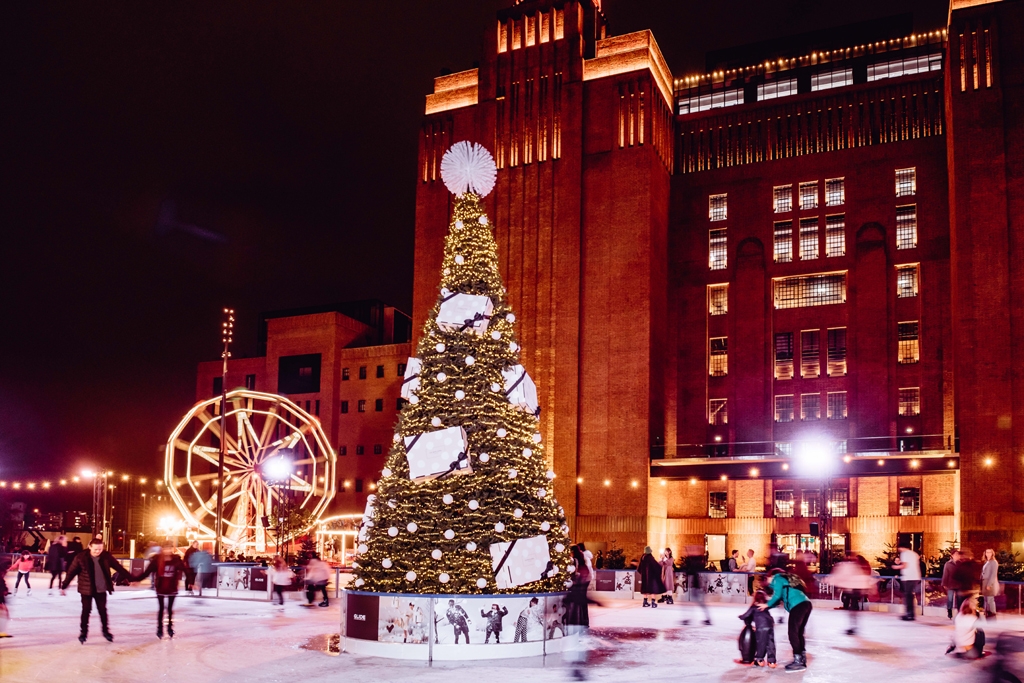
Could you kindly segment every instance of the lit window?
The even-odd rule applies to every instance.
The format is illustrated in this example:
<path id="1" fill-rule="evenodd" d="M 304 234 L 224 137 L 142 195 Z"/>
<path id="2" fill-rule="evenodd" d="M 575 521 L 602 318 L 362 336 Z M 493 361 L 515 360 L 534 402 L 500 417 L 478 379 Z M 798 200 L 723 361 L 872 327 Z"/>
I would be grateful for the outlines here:
<path id="1" fill-rule="evenodd" d="M 359 400 L 357 406 L 357 411 L 361 413 L 365 412 L 366 410 L 366 400 Z"/>
<path id="2" fill-rule="evenodd" d="M 727 492 L 723 491 L 714 491 L 709 493 L 709 518 L 727 518 Z"/>
<path id="3" fill-rule="evenodd" d="M 800 260 L 810 260 L 817 259 L 819 255 L 819 243 L 818 218 L 803 218 L 799 220 Z"/>
<path id="4" fill-rule="evenodd" d="M 786 185 L 782 186 L 777 186 L 773 188 L 773 209 L 775 213 L 784 213 L 792 210 L 792 185 Z"/>
<path id="5" fill-rule="evenodd" d="M 837 257 L 845 255 L 845 214 L 826 216 L 826 257 Z"/>
<path id="6" fill-rule="evenodd" d="M 792 395 L 781 395 L 775 397 L 775 421 L 781 423 L 787 423 L 794 421 L 794 407 Z"/>
<path id="7" fill-rule="evenodd" d="M 678 100 L 679 115 L 705 111 L 712 109 L 733 106 L 743 104 L 744 100 L 744 91 L 740 89 L 731 89 L 701 95 Z"/>
<path id="8" fill-rule="evenodd" d="M 896 227 L 897 249 L 907 249 L 917 247 L 917 224 L 916 205 L 905 205 L 896 208 Z"/>
<path id="9" fill-rule="evenodd" d="M 934 53 L 925 55 L 916 56 L 868 65 L 867 72 L 867 82 L 925 72 L 942 70 L 942 53 Z"/>
<path id="10" fill-rule="evenodd" d="M 708 285 L 708 303 L 710 315 L 723 315 L 727 313 L 728 309 L 728 284 L 723 284 L 719 285 Z"/>
<path id="11" fill-rule="evenodd" d="M 908 487 L 899 489 L 899 516 L 916 516 L 921 514 L 921 501 L 920 488 L 914 488 Z"/>
<path id="12" fill-rule="evenodd" d="M 504 22 L 498 22 L 498 41 L 497 48 L 499 53 L 507 52 L 508 48 L 508 33 L 507 24 Z"/>
<path id="13" fill-rule="evenodd" d="M 710 338 L 709 359 L 709 376 L 716 377 L 726 376 L 728 371 L 727 360 L 727 337 Z"/>
<path id="14" fill-rule="evenodd" d="M 897 169 L 895 172 L 895 188 L 897 197 L 916 195 L 916 168 L 908 168 L 906 169 Z"/>
<path id="15" fill-rule="evenodd" d="M 342 369 L 342 381 L 346 381 L 350 380 L 350 369 L 346 367 Z"/>
<path id="16" fill-rule="evenodd" d="M 832 420 L 843 420 L 847 419 L 847 396 L 846 392 L 829 392 L 827 395 L 827 419 Z"/>
<path id="17" fill-rule="evenodd" d="M 912 298 L 917 296 L 918 292 L 918 264 L 912 264 L 910 265 L 902 265 L 896 266 L 897 274 L 897 298 Z"/>
<path id="18" fill-rule="evenodd" d="M 901 364 L 913 364 L 919 362 L 919 324 L 916 320 L 911 322 L 903 322 L 898 324 L 898 362 Z"/>
<path id="19" fill-rule="evenodd" d="M 820 492 L 817 490 L 803 490 L 801 493 L 801 517 L 818 517 L 820 513 Z"/>
<path id="20" fill-rule="evenodd" d="M 792 442 L 775 442 L 775 449 L 778 455 L 784 457 L 792 457 Z"/>
<path id="21" fill-rule="evenodd" d="M 811 75 L 811 90 L 816 91 L 845 86 L 853 84 L 853 77 L 851 68 L 845 69 L 838 69 Z"/>
<path id="22" fill-rule="evenodd" d="M 914 417 L 920 415 L 920 390 L 916 387 L 904 388 L 899 389 L 899 403 L 898 407 L 899 415 L 905 417 Z"/>
<path id="23" fill-rule="evenodd" d="M 846 328 L 830 328 L 827 334 L 828 339 L 827 360 L 827 372 L 829 377 L 844 376 L 847 374 L 847 332 Z"/>
<path id="24" fill-rule="evenodd" d="M 554 18 L 555 16 L 554 26 L 555 30 L 554 35 L 555 40 L 559 40 L 564 38 L 564 9 L 560 9 L 556 8 L 554 11 Z"/>
<path id="25" fill-rule="evenodd" d="M 709 399 L 709 424 L 713 426 L 724 425 L 728 423 L 727 406 L 727 399 Z"/>
<path id="26" fill-rule="evenodd" d="M 406 371 L 407 365 L 406 363 L 397 363 L 397 377 L 404 377 Z"/>
<path id="27" fill-rule="evenodd" d="M 783 80 L 767 82 L 757 86 L 757 100 L 760 101 L 778 98 L 798 94 L 797 78 Z"/>
<path id="28" fill-rule="evenodd" d="M 799 184 L 799 208 L 802 210 L 814 209 L 818 207 L 818 182 L 806 182 Z"/>
<path id="29" fill-rule="evenodd" d="M 838 206 L 845 203 L 845 182 L 844 178 L 837 178 L 835 179 L 827 179 L 825 182 L 825 206 Z"/>
<path id="30" fill-rule="evenodd" d="M 801 378 L 817 378 L 820 374 L 820 334 L 819 330 L 801 331 Z"/>
<path id="31" fill-rule="evenodd" d="M 833 518 L 848 517 L 848 489 L 832 489 L 830 493 L 830 503 L 831 515 Z"/>
<path id="32" fill-rule="evenodd" d="M 793 379 L 794 371 L 793 333 L 775 333 L 775 378 L 779 380 Z"/>
<path id="33" fill-rule="evenodd" d="M 774 498 L 774 507 L 775 517 L 789 518 L 794 517 L 794 496 L 792 490 L 776 490 Z"/>
<path id="34" fill-rule="evenodd" d="M 792 226 L 792 221 L 775 222 L 774 229 L 774 260 L 778 263 L 786 263 L 792 261 L 793 251 Z"/>
<path id="35" fill-rule="evenodd" d="M 775 308 L 782 309 L 846 303 L 846 272 L 840 273 L 819 274 L 775 279 L 774 284 Z"/>
<path id="36" fill-rule="evenodd" d="M 720 194 L 709 196 L 709 220 L 714 221 L 727 220 L 727 194 Z"/>
<path id="37" fill-rule="evenodd" d="M 384 408 L 384 401 L 381 397 L 375 400 L 375 412 L 382 412 Z"/>
<path id="38" fill-rule="evenodd" d="M 727 231 L 725 228 L 711 230 L 709 234 L 709 266 L 710 270 L 719 270 L 727 268 Z"/>
<path id="39" fill-rule="evenodd" d="M 806 421 L 815 421 L 820 420 L 820 394 L 802 394 L 800 398 L 801 420 Z"/>

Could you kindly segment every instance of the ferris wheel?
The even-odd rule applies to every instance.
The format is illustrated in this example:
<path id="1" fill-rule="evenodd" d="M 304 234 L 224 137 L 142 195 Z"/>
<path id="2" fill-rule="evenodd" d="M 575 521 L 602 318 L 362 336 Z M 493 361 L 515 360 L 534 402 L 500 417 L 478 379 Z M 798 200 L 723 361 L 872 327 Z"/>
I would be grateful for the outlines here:
<path id="1" fill-rule="evenodd" d="M 336 493 L 336 456 L 317 418 L 283 396 L 244 389 L 228 391 L 224 421 L 220 416 L 220 396 L 197 403 L 184 417 L 170 436 L 165 451 L 165 484 L 172 499 L 185 519 L 187 526 L 210 538 L 215 538 L 220 438 L 225 438 L 222 543 L 237 550 L 266 551 L 267 533 L 279 525 L 276 520 L 297 510 L 306 513 L 306 528 L 291 530 L 275 540 L 274 546 L 306 531 L 318 521 Z"/>

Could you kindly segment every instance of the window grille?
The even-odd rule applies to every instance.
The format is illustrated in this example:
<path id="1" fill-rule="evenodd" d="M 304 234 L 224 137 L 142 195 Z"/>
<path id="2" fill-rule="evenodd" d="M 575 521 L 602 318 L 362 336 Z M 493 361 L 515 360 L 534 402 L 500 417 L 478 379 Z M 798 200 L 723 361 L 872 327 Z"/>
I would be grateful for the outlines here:
<path id="1" fill-rule="evenodd" d="M 792 221 L 774 223 L 774 261 L 777 263 L 787 263 L 792 261 L 793 255 Z"/>
<path id="2" fill-rule="evenodd" d="M 782 309 L 845 303 L 846 299 L 846 273 L 842 272 L 783 278 L 779 278 L 774 281 L 774 288 L 775 308 Z"/>
<path id="3" fill-rule="evenodd" d="M 799 208 L 802 210 L 814 209 L 818 207 L 818 184 L 816 180 L 815 182 L 807 182 L 799 184 Z"/>
<path id="4" fill-rule="evenodd" d="M 728 309 L 728 284 L 723 284 L 719 285 L 708 285 L 708 303 L 710 315 L 723 315 L 727 313 Z"/>
<path id="5" fill-rule="evenodd" d="M 781 395 L 775 397 L 775 421 L 782 423 L 792 422 L 794 419 L 793 395 Z"/>
<path id="6" fill-rule="evenodd" d="M 909 417 L 920 416 L 920 389 L 916 387 L 912 388 L 903 388 L 899 389 L 899 403 L 898 410 L 900 416 Z"/>
<path id="7" fill-rule="evenodd" d="M 905 169 L 897 169 L 895 172 L 895 181 L 896 197 L 916 195 L 916 168 L 907 168 Z"/>
<path id="8" fill-rule="evenodd" d="M 845 69 L 838 69 L 811 75 L 811 90 L 816 91 L 845 86 L 853 84 L 852 67 Z"/>
<path id="9" fill-rule="evenodd" d="M 767 82 L 757 86 L 757 100 L 761 101 L 783 97 L 798 94 L 797 78 L 783 80 Z"/>
<path id="10" fill-rule="evenodd" d="M 931 71 L 939 71 L 942 67 L 942 53 L 937 53 L 911 57 L 874 64 L 869 64 L 867 70 L 867 81 L 872 82 L 878 80 Z"/>
<path id="11" fill-rule="evenodd" d="M 709 196 L 709 220 L 714 221 L 721 221 L 727 219 L 727 194 L 719 194 Z"/>
<path id="12" fill-rule="evenodd" d="M 801 394 L 801 420 L 806 421 L 815 421 L 820 420 L 820 394 Z"/>
<path id="13" fill-rule="evenodd" d="M 366 400 L 358 400 L 357 409 L 358 412 L 362 413 L 366 411 Z"/>
<path id="14" fill-rule="evenodd" d="M 817 259 L 819 255 L 819 243 L 818 218 L 804 218 L 799 221 L 800 241 L 800 260 L 807 260 Z"/>
<path id="15" fill-rule="evenodd" d="M 775 517 L 786 518 L 794 517 L 794 496 L 792 490 L 775 490 L 774 507 Z"/>
<path id="16" fill-rule="evenodd" d="M 367 367 L 362 365 L 359 369 L 359 380 L 363 380 L 367 379 Z"/>
<path id="17" fill-rule="evenodd" d="M 782 380 L 792 379 L 794 374 L 794 364 L 793 333 L 775 333 L 775 379 Z"/>
<path id="18" fill-rule="evenodd" d="M 727 518 L 727 492 L 723 491 L 714 491 L 709 493 L 709 518 Z"/>
<path id="19" fill-rule="evenodd" d="M 825 184 L 825 202 L 826 206 L 838 206 L 845 203 L 845 178 L 836 178 L 834 179 L 826 179 Z"/>
<path id="20" fill-rule="evenodd" d="M 831 489 L 830 502 L 831 515 L 833 518 L 848 517 L 848 489 Z"/>
<path id="21" fill-rule="evenodd" d="M 908 205 L 896 207 L 896 227 L 897 249 L 907 249 L 916 247 L 918 239 L 917 230 L 917 224 L 916 205 Z"/>
<path id="22" fill-rule="evenodd" d="M 843 420 L 847 419 L 847 392 L 829 392 L 827 395 L 827 419 L 832 420 Z"/>
<path id="23" fill-rule="evenodd" d="M 773 188 L 773 209 L 775 213 L 784 213 L 792 210 L 793 200 L 793 196 L 792 185 L 786 185 L 782 186 L 777 186 Z"/>
<path id="24" fill-rule="evenodd" d="M 826 216 L 826 257 L 839 257 L 845 255 L 845 214 Z"/>
<path id="25" fill-rule="evenodd" d="M 350 378 L 350 369 L 346 367 L 342 369 L 342 380 L 347 382 Z"/>
<path id="26" fill-rule="evenodd" d="M 713 426 L 718 426 L 728 424 L 727 403 L 727 399 L 709 399 L 709 424 Z"/>
<path id="27" fill-rule="evenodd" d="M 680 115 L 705 111 L 716 108 L 726 107 L 743 104 L 744 100 L 744 93 L 742 89 L 731 89 L 701 95 L 679 100 L 678 107 Z"/>
<path id="28" fill-rule="evenodd" d="M 901 364 L 913 364 L 919 362 L 919 324 L 917 321 L 898 323 L 898 362 Z"/>
<path id="29" fill-rule="evenodd" d="M 710 270 L 719 270 L 727 268 L 727 231 L 725 228 L 711 230 L 709 236 L 709 266 Z"/>
<path id="30" fill-rule="evenodd" d="M 921 493 L 920 488 L 905 487 L 899 489 L 899 498 L 900 502 L 899 513 L 900 516 L 917 516 L 921 514 Z"/>
<path id="31" fill-rule="evenodd" d="M 803 490 L 801 493 L 801 517 L 818 517 L 820 514 L 820 491 L 816 490 Z"/>
<path id="32" fill-rule="evenodd" d="M 806 378 L 817 378 L 820 374 L 820 334 L 819 330 L 801 331 L 801 377 Z"/>
<path id="33" fill-rule="evenodd" d="M 847 374 L 847 332 L 846 328 L 832 328 L 828 330 L 827 371 L 829 377 L 844 376 Z"/>
<path id="34" fill-rule="evenodd" d="M 719 377 L 726 376 L 728 371 L 727 356 L 727 337 L 710 338 L 709 363 L 709 374 L 713 377 Z"/>
<path id="35" fill-rule="evenodd" d="M 896 267 L 897 271 L 897 298 L 912 298 L 917 296 L 918 292 L 918 264 L 902 265 Z"/>

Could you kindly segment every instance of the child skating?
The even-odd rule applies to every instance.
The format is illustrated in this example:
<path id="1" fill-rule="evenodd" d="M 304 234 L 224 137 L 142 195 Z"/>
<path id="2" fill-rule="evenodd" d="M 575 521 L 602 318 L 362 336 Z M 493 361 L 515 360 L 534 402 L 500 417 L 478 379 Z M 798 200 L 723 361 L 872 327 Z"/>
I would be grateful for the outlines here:
<path id="1" fill-rule="evenodd" d="M 756 642 L 756 647 L 752 666 L 773 668 L 777 667 L 774 633 L 774 620 L 767 607 L 768 599 L 766 594 L 762 591 L 757 591 L 754 596 L 753 603 L 747 611 L 739 617 L 746 625 L 752 625 Z"/>

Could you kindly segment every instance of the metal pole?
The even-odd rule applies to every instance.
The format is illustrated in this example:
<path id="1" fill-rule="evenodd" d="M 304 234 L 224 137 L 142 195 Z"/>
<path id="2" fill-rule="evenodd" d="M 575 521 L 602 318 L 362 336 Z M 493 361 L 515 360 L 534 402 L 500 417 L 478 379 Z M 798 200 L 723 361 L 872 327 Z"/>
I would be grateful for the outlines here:
<path id="1" fill-rule="evenodd" d="M 229 347 L 233 337 L 234 309 L 224 308 L 225 319 L 222 325 L 222 340 L 223 344 L 220 413 L 220 444 L 218 461 L 215 543 L 215 561 L 221 561 L 221 539 L 223 527 L 224 462 L 226 453 L 227 428 L 226 407 L 228 359 L 230 355 Z"/>

